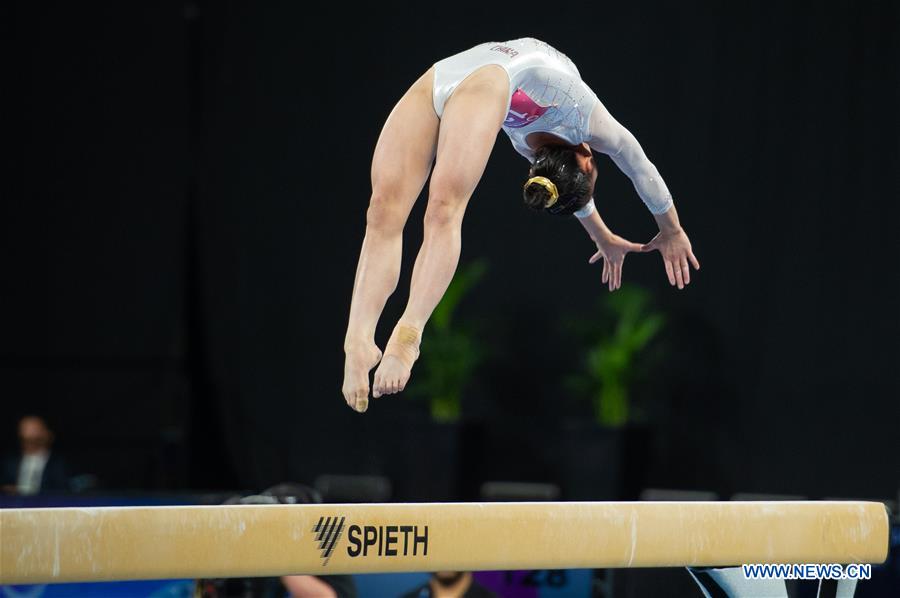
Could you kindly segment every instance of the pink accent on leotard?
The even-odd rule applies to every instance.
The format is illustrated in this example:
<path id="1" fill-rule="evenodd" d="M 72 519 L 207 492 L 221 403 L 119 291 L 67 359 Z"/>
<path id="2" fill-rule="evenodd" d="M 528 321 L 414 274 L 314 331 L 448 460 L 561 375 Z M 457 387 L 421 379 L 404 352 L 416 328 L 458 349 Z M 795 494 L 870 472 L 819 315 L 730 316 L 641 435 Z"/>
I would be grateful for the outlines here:
<path id="1" fill-rule="evenodd" d="M 541 106 L 534 101 L 521 89 L 517 89 L 511 98 L 509 111 L 504 123 L 504 127 L 515 128 L 519 128 L 527 126 L 541 117 L 549 108 Z"/>

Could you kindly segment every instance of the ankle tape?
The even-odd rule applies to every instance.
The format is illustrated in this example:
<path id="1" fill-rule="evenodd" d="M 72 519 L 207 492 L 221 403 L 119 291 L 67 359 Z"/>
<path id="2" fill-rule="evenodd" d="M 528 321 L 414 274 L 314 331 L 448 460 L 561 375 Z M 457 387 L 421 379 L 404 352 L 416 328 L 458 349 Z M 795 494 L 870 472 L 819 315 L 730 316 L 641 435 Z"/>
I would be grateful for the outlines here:
<path id="1" fill-rule="evenodd" d="M 419 348 L 421 337 L 420 331 L 413 327 L 405 325 L 398 324 L 394 330 L 385 348 L 385 356 L 391 355 L 397 358 L 410 369 L 419 356 Z"/>

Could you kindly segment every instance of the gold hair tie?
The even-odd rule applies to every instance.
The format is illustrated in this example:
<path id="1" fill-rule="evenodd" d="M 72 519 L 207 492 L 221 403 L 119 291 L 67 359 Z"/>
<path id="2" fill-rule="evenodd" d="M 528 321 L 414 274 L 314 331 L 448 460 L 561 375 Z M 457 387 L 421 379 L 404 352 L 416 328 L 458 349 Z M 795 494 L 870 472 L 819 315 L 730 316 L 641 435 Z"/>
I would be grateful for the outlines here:
<path id="1" fill-rule="evenodd" d="M 545 203 L 544 208 L 548 208 L 552 206 L 557 202 L 559 195 L 556 185 L 548 178 L 541 176 L 536 176 L 529 179 L 526 183 L 524 188 L 527 189 L 527 187 L 533 183 L 539 184 L 540 185 L 547 189 L 550 194 L 550 199 Z"/>

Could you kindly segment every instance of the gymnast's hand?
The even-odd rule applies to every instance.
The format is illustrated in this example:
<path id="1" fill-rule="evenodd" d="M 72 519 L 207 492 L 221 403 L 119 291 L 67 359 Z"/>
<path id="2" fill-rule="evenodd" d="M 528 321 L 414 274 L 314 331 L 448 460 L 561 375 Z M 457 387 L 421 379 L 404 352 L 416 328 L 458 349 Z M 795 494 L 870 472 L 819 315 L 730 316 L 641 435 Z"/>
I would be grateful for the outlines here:
<path id="1" fill-rule="evenodd" d="M 592 264 L 602 258 L 603 264 L 602 282 L 608 284 L 609 290 L 613 291 L 621 287 L 622 272 L 625 255 L 633 251 L 637 252 L 642 250 L 642 245 L 631 242 L 615 234 L 610 233 L 596 243 L 598 250 L 588 261 Z"/>
<path id="2" fill-rule="evenodd" d="M 670 284 L 682 289 L 690 283 L 690 275 L 689 262 L 698 271 L 700 267 L 699 262 L 692 252 L 691 244 L 684 230 L 679 227 L 678 228 L 662 230 L 648 243 L 643 246 L 641 251 L 646 252 L 657 250 L 662 254 L 666 271 Z"/>

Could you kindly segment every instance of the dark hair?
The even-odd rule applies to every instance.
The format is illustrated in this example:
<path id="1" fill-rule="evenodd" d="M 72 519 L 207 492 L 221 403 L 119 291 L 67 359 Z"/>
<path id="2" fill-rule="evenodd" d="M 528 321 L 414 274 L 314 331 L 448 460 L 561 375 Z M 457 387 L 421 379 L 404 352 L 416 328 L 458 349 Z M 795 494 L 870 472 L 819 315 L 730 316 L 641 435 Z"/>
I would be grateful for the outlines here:
<path id="1" fill-rule="evenodd" d="M 567 215 L 581 209 L 589 202 L 592 189 L 591 177 L 580 168 L 573 148 L 557 145 L 545 145 L 535 151 L 535 160 L 529 171 L 529 178 L 537 176 L 545 177 L 556 185 L 559 197 L 556 203 L 547 209 L 546 205 L 551 198 L 551 192 L 543 185 L 536 183 L 527 184 L 523 193 L 526 206 L 536 210 L 544 210 L 557 215 Z"/>

